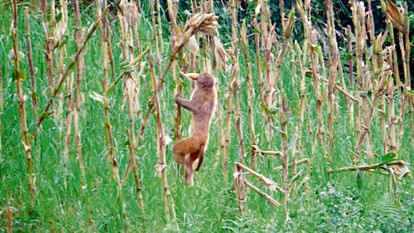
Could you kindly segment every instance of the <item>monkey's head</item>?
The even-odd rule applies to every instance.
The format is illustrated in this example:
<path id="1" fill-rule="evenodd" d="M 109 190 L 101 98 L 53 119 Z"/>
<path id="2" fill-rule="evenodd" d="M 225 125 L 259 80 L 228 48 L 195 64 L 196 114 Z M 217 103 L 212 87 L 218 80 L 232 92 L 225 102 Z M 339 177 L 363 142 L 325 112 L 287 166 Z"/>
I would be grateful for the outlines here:
<path id="1" fill-rule="evenodd" d="M 194 74 L 189 76 L 192 80 L 196 81 L 197 87 L 201 88 L 202 89 L 211 89 L 213 88 L 215 84 L 215 80 L 213 76 L 208 73 L 203 73 L 201 74 L 196 75 Z"/>

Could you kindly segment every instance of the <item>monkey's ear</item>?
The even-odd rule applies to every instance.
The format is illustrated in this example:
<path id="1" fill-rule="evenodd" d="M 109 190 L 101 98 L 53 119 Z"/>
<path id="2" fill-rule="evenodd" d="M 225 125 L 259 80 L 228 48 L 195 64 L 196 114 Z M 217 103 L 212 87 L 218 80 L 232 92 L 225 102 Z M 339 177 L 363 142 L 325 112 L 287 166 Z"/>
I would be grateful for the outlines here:
<path id="1" fill-rule="evenodd" d="M 197 81 L 199 77 L 199 74 L 195 73 L 187 73 L 186 75 L 191 79 L 195 81 Z"/>
<path id="2" fill-rule="evenodd" d="M 199 74 L 197 73 L 184 73 L 180 71 L 180 77 L 183 79 L 185 79 L 198 80 Z"/>

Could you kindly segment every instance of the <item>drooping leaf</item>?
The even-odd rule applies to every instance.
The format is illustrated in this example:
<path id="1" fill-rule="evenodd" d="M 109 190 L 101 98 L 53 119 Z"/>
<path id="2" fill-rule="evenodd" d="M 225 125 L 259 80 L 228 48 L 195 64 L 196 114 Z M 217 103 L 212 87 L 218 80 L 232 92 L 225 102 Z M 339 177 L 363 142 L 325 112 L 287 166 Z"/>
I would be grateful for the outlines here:
<path id="1" fill-rule="evenodd" d="M 103 103 L 103 96 L 95 92 L 91 92 L 93 93 L 90 93 L 89 97 L 96 101 L 99 101 L 97 102 Z"/>
<path id="2" fill-rule="evenodd" d="M 414 97 L 414 90 L 407 90 L 406 93 L 411 96 Z"/>
<path id="3" fill-rule="evenodd" d="M 387 163 L 391 162 L 393 160 L 397 157 L 397 154 L 393 152 L 390 152 L 380 157 L 380 162 L 384 164 Z"/>
<path id="4" fill-rule="evenodd" d="M 187 44 L 186 45 L 186 46 L 193 55 L 198 55 L 199 50 L 199 46 L 195 36 L 194 34 L 193 36 L 191 36 Z"/>
<path id="5" fill-rule="evenodd" d="M 358 170 L 356 180 L 357 184 L 357 188 L 360 189 L 364 188 L 363 187 L 362 174 L 362 173 L 363 172 L 359 171 Z"/>
<path id="6" fill-rule="evenodd" d="M 401 14 L 397 6 L 390 0 L 386 0 L 386 2 L 382 1 L 381 0 L 381 4 L 384 10 L 388 17 L 396 28 L 401 32 L 406 32 L 406 29 L 407 25 L 405 25 L 404 18 Z"/>

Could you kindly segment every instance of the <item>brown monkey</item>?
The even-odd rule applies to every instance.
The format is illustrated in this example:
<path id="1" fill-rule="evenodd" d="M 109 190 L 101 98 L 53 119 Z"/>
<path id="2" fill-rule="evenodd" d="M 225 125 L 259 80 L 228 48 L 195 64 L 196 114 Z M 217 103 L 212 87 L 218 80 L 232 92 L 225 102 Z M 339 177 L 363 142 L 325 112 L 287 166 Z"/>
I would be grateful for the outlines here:
<path id="1" fill-rule="evenodd" d="M 185 169 L 185 183 L 189 185 L 193 185 L 193 164 L 195 160 L 199 160 L 196 171 L 198 171 L 203 161 L 205 151 L 207 147 L 209 136 L 209 131 L 210 123 L 215 111 L 216 100 L 215 79 L 208 73 L 198 74 L 192 74 L 188 76 L 196 82 L 195 88 L 192 94 L 191 100 L 185 100 L 177 96 L 176 96 L 175 100 L 178 105 L 192 112 L 192 117 L 190 129 L 190 137 L 181 140 L 176 143 L 173 148 L 174 160 L 179 164 L 184 165 Z"/>

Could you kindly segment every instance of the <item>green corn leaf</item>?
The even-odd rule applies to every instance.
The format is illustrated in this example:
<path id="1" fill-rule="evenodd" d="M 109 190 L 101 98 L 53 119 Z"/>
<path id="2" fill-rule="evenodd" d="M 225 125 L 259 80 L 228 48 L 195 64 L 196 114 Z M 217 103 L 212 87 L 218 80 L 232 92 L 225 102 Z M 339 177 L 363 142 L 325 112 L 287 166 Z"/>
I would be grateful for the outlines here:
<path id="1" fill-rule="evenodd" d="M 390 162 L 396 158 L 397 156 L 397 154 L 393 152 L 389 152 L 391 153 L 388 153 L 384 155 L 379 158 L 381 163 L 385 164 Z"/>
<path id="2" fill-rule="evenodd" d="M 359 171 L 358 170 L 356 180 L 357 184 L 357 188 L 360 189 L 364 188 L 363 187 L 362 174 L 362 173 L 363 172 Z"/>
<path id="3" fill-rule="evenodd" d="M 411 96 L 414 97 L 414 90 L 407 90 L 406 93 Z"/>

